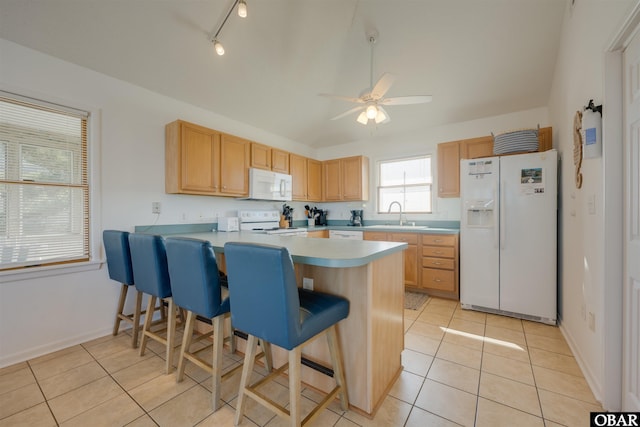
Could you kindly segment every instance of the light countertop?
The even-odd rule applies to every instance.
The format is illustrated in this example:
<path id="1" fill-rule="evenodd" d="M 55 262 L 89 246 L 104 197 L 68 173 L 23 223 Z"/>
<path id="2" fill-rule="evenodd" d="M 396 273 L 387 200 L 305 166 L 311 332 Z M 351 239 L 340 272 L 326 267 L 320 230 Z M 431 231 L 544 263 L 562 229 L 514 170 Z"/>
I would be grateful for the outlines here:
<path id="1" fill-rule="evenodd" d="M 337 268 L 357 267 L 364 265 L 393 253 L 405 250 L 409 246 L 405 243 L 355 240 L 316 239 L 298 236 L 285 236 L 271 235 L 249 232 L 204 232 L 198 233 L 165 234 L 164 238 L 175 237 L 187 237 L 210 241 L 216 252 L 224 252 L 224 243 L 229 242 L 243 242 L 283 246 L 288 249 L 295 263 Z"/>

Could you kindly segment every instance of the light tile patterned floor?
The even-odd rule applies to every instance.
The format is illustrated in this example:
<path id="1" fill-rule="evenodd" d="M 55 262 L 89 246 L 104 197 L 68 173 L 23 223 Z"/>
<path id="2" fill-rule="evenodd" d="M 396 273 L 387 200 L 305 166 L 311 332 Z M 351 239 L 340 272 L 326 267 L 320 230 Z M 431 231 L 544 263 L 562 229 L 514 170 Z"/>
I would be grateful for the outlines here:
<path id="1" fill-rule="evenodd" d="M 315 426 L 400 426 L 413 427 L 436 426 L 584 426 L 589 424 L 589 412 L 601 410 L 558 328 L 511 318 L 463 310 L 453 301 L 431 298 L 420 310 L 405 310 L 405 350 L 402 356 L 404 370 L 372 421 L 352 411 L 343 412 L 335 402 L 314 421 Z M 145 356 L 139 357 L 138 352 L 130 347 L 130 335 L 122 333 L 116 337 L 108 336 L 15 365 L 0 369 L 0 427 L 11 426 L 232 426 L 240 374 L 223 383 L 222 397 L 226 405 L 214 414 L 210 408 L 210 376 L 191 364 L 187 364 L 187 376 L 182 383 L 175 383 L 175 374 L 164 375 L 163 347 L 152 342 Z M 249 400 L 243 426 L 284 426 L 283 420 Z M 282 403 L 287 401 L 286 380 L 270 384 L 269 396 Z M 322 397 L 309 389 L 303 389 L 303 410 Z M 240 357 L 228 354 L 225 359 L 226 368 L 238 364 Z M 254 375 L 262 375 L 263 371 L 257 369 Z"/>

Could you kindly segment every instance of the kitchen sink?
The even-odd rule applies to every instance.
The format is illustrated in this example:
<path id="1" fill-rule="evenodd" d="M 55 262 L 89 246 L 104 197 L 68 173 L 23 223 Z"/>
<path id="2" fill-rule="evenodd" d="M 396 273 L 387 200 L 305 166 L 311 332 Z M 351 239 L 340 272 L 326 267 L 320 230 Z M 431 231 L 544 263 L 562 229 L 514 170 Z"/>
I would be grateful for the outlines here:
<path id="1" fill-rule="evenodd" d="M 392 225 L 387 224 L 383 225 L 374 225 L 366 226 L 363 228 L 368 229 L 398 229 L 417 230 L 426 229 L 430 228 L 428 226 L 410 225 L 398 225 L 400 224 Z"/>

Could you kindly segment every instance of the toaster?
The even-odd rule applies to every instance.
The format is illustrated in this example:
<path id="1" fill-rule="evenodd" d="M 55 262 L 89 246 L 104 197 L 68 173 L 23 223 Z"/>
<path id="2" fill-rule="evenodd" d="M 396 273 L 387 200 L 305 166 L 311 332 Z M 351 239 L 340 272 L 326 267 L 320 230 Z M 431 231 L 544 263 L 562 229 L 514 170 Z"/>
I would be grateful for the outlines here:
<path id="1" fill-rule="evenodd" d="M 220 231 L 232 232 L 233 231 L 239 231 L 239 217 L 218 217 L 218 225 L 217 230 Z"/>

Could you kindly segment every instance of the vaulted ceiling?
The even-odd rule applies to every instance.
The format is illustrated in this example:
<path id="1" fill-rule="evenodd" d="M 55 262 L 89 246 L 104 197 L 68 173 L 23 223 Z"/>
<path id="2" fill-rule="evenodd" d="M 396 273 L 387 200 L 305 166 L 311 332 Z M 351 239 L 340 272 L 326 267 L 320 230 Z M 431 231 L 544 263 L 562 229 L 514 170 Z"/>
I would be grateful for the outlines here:
<path id="1" fill-rule="evenodd" d="M 227 53 L 217 56 L 207 35 L 216 30 L 233 4 L 233 0 L 0 0 L 0 37 L 285 137 L 317 148 L 535 108 L 547 105 L 567 0 L 247 0 L 248 17 L 243 19 L 232 12 L 219 37 Z M 374 31 L 379 34 L 374 47 L 373 76 L 374 83 L 386 71 L 396 76 L 387 96 L 433 94 L 433 102 L 426 104 L 386 107 L 392 122 L 375 126 L 356 123 L 357 113 L 337 120 L 329 119 L 353 107 L 351 103 L 317 96 L 323 92 L 356 97 L 369 87 L 371 52 L 367 35 Z"/>

